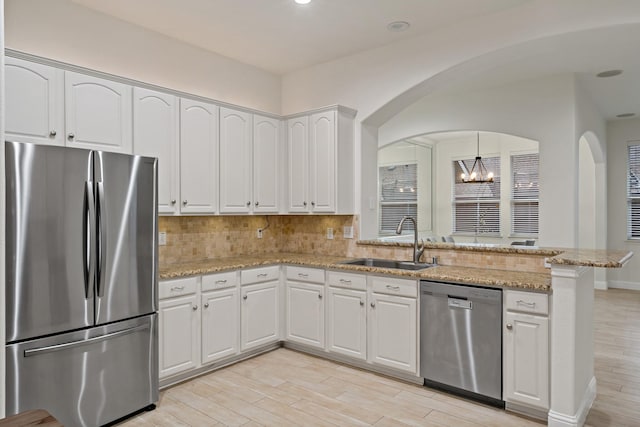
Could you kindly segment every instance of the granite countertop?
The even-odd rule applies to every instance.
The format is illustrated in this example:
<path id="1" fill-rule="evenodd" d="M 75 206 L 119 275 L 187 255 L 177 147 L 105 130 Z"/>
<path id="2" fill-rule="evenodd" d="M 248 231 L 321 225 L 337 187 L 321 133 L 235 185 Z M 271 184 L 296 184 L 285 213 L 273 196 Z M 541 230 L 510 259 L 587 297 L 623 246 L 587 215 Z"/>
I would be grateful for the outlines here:
<path id="1" fill-rule="evenodd" d="M 498 287 L 518 288 L 530 291 L 549 292 L 551 288 L 551 276 L 547 274 L 448 266 L 438 266 L 418 271 L 413 271 L 354 265 L 340 264 L 350 258 L 322 255 L 287 253 L 277 253 L 272 254 L 222 258 L 179 264 L 164 265 L 160 267 L 160 280 L 167 279 L 220 272 L 276 264 L 286 264 L 345 271 L 390 275 L 415 279 L 433 280 Z"/>

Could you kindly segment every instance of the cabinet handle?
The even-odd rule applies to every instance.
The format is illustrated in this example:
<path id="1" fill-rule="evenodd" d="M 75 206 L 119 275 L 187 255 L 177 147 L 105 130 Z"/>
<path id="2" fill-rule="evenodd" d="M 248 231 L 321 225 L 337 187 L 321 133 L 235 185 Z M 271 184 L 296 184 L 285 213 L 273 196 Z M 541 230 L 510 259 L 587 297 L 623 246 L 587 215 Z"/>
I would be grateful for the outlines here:
<path id="1" fill-rule="evenodd" d="M 515 302 L 517 303 L 515 304 L 527 306 L 533 308 L 535 308 L 536 304 L 535 302 L 527 302 L 523 300 L 519 300 Z"/>
<path id="2" fill-rule="evenodd" d="M 302 273 L 298 273 L 298 276 L 302 278 L 308 278 L 308 274 Z"/>
<path id="3" fill-rule="evenodd" d="M 375 308 L 375 302 L 371 302 L 370 306 L 373 308 Z"/>
<path id="4" fill-rule="evenodd" d="M 227 283 L 227 280 L 226 279 L 222 279 L 220 280 L 216 280 L 215 283 L 218 284 L 222 284 Z"/>
<path id="5" fill-rule="evenodd" d="M 364 301 L 361 300 L 360 302 L 360 306 L 364 306 L 365 305 Z"/>
<path id="6" fill-rule="evenodd" d="M 199 306 L 195 305 L 192 307 L 193 311 L 195 311 L 199 308 L 197 307 Z"/>
<path id="7" fill-rule="evenodd" d="M 75 137 L 74 133 L 69 133 L 68 135 L 68 139 L 71 140 L 73 140 Z"/>
<path id="8" fill-rule="evenodd" d="M 352 283 L 351 280 L 343 279 L 338 280 L 341 282 L 339 283 L 348 284 Z"/>
<path id="9" fill-rule="evenodd" d="M 259 202 L 257 200 L 255 203 L 256 208 L 257 207 L 259 206 Z"/>
<path id="10" fill-rule="evenodd" d="M 400 289 L 400 287 L 398 286 L 390 285 L 386 285 L 386 288 L 390 290 L 394 290 L 396 291 Z"/>
<path id="11" fill-rule="evenodd" d="M 246 295 L 244 295 L 243 298 L 243 300 L 247 300 L 248 296 Z"/>
<path id="12" fill-rule="evenodd" d="M 307 207 L 307 203 L 305 200 L 303 203 L 304 208 L 305 207 Z"/>
<path id="13" fill-rule="evenodd" d="M 183 206 L 187 206 L 188 202 L 187 200 L 183 200 L 183 203 L 182 201 Z"/>
<path id="14" fill-rule="evenodd" d="M 510 323 L 506 324 L 506 328 L 509 330 L 512 330 L 513 328 L 512 324 L 508 324 Z"/>
<path id="15" fill-rule="evenodd" d="M 184 289 L 184 285 L 180 286 L 177 286 L 171 287 L 171 291 L 179 291 Z"/>
<path id="16" fill-rule="evenodd" d="M 209 303 L 205 303 L 204 306 L 206 308 L 210 307 L 209 306 Z"/>
<path id="17" fill-rule="evenodd" d="M 56 130 L 51 130 L 49 134 L 50 137 L 55 137 L 57 134 Z"/>
<path id="18" fill-rule="evenodd" d="M 322 294 L 318 294 L 318 298 L 321 299 L 323 298 Z"/>
<path id="19" fill-rule="evenodd" d="M 176 204 L 176 200 L 174 199 L 172 200 L 171 201 L 171 205 L 175 205 Z"/>
<path id="20" fill-rule="evenodd" d="M 249 200 L 246 204 L 248 208 L 249 206 L 250 208 L 251 203 Z"/>
<path id="21" fill-rule="evenodd" d="M 311 203 L 312 207 L 315 207 L 315 202 L 312 201 Z"/>
<path id="22" fill-rule="evenodd" d="M 266 273 L 261 273 L 257 274 L 257 277 L 267 277 L 268 274 Z"/>

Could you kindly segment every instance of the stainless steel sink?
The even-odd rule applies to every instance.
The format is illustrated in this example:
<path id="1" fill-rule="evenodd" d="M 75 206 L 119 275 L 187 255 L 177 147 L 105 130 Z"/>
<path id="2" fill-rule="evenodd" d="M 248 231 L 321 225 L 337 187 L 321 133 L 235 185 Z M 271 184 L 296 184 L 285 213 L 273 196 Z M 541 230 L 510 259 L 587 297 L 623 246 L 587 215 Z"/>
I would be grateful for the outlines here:
<path id="1" fill-rule="evenodd" d="M 399 261 L 383 259 L 367 258 L 359 258 L 361 259 L 347 260 L 340 264 L 355 265 L 395 269 L 410 270 L 419 270 L 434 267 L 436 264 L 422 263 L 415 263 L 411 261 Z"/>

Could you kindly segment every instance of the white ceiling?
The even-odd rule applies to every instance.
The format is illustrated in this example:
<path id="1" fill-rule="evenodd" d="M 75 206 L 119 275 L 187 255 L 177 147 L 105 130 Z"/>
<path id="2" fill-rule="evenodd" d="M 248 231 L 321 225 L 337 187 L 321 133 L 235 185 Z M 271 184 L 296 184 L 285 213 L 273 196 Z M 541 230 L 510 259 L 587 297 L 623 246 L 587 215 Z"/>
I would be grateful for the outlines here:
<path id="1" fill-rule="evenodd" d="M 73 0 L 73 2 L 156 32 L 277 74 L 285 73 L 400 40 L 424 34 L 437 28 L 454 24 L 461 20 L 493 13 L 507 8 L 516 7 L 531 0 L 314 0 L 308 5 L 298 5 L 292 0 Z M 401 20 L 412 23 L 408 30 L 400 33 L 387 31 L 388 23 Z"/>
<path id="2" fill-rule="evenodd" d="M 455 25 L 462 20 L 521 6 L 529 0 L 313 0 L 307 5 L 298 5 L 289 0 L 71 0 L 78 4 L 159 33 L 277 74 L 282 74 L 408 38 L 426 34 L 438 28 Z M 605 119 L 615 119 L 621 113 L 640 113 L 640 25 L 629 25 L 566 35 L 557 40 L 516 49 L 493 68 L 468 74 L 450 90 L 466 90 L 559 73 L 576 73 Z M 412 27 L 400 33 L 388 32 L 386 24 L 398 20 L 410 21 Z M 623 75 L 607 79 L 594 78 L 596 73 L 607 69 L 624 69 Z"/>

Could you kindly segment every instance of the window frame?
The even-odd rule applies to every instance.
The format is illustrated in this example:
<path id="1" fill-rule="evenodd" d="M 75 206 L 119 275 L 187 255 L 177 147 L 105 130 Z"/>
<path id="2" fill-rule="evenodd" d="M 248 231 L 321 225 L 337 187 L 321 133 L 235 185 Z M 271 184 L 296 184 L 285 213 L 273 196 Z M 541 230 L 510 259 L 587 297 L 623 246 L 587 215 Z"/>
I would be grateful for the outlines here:
<path id="1" fill-rule="evenodd" d="M 419 182 L 418 184 L 418 161 L 409 161 L 382 165 L 378 165 L 378 181 L 379 185 L 378 192 L 378 208 L 379 212 L 378 219 L 378 236 L 386 236 L 395 235 L 395 229 L 391 230 L 383 229 L 383 206 L 413 206 L 415 211 L 415 215 L 408 215 L 414 217 L 417 222 Z M 383 180 L 380 175 L 380 169 L 385 168 L 403 166 L 408 166 L 412 165 L 416 167 L 415 176 L 415 193 L 415 200 L 403 200 L 383 201 L 382 192 Z M 402 235 L 411 234 L 412 236 L 414 232 L 412 223 L 408 222 L 403 229 Z"/>
<path id="2" fill-rule="evenodd" d="M 539 204 L 539 190 L 540 162 L 539 151 L 524 151 L 520 152 L 511 152 L 509 155 L 509 165 L 511 177 L 510 200 L 510 228 L 509 237 L 522 238 L 533 238 L 537 239 L 539 236 L 539 221 L 540 217 Z M 519 156 L 529 156 L 532 155 L 536 155 L 537 159 L 537 198 L 516 198 L 515 189 L 515 178 L 514 157 Z M 536 203 L 537 212 L 536 216 L 537 218 L 536 233 L 515 232 L 515 221 L 516 205 L 525 205 L 533 203 Z"/>
<path id="3" fill-rule="evenodd" d="M 631 167 L 631 147 L 638 147 L 638 153 L 636 161 L 636 165 L 640 170 L 640 140 L 627 141 L 627 160 L 626 197 L 627 201 L 626 214 L 627 219 L 626 232 L 627 240 L 636 242 L 640 241 L 640 172 L 636 178 L 638 189 L 638 194 L 634 196 L 631 195 L 631 178 L 632 174 Z M 637 206 L 635 209 L 636 218 L 634 220 L 634 210 L 633 205 L 635 201 Z M 634 221 L 636 224 L 635 237 L 633 227 Z"/>

